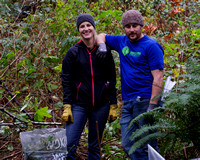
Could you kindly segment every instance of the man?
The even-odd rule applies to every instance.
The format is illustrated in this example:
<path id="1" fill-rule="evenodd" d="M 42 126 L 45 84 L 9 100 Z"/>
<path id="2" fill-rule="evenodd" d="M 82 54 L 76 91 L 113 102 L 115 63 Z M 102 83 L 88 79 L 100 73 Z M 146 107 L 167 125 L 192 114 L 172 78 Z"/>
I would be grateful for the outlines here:
<path id="1" fill-rule="evenodd" d="M 143 119 L 139 124 L 134 124 L 129 130 L 128 126 L 130 121 L 139 115 L 154 108 L 158 106 L 159 99 L 154 97 L 158 95 L 162 92 L 164 62 L 163 57 L 164 53 L 163 49 L 159 43 L 145 35 L 142 31 L 144 24 L 144 20 L 140 12 L 134 10 L 130 10 L 123 14 L 122 21 L 123 28 L 126 35 L 107 35 L 102 33 L 97 36 L 97 42 L 99 46 L 99 57 L 104 57 L 105 41 L 106 44 L 119 53 L 120 61 L 121 77 L 122 99 L 124 102 L 122 109 L 121 119 L 120 120 L 122 140 L 122 145 L 127 154 L 134 142 L 130 141 L 130 137 L 135 130 L 139 128 L 146 123 Z M 148 158 L 146 147 L 138 148 L 134 153 L 129 155 L 132 160 L 147 160 Z M 156 149 L 158 149 L 156 142 L 152 142 L 151 145 Z"/>

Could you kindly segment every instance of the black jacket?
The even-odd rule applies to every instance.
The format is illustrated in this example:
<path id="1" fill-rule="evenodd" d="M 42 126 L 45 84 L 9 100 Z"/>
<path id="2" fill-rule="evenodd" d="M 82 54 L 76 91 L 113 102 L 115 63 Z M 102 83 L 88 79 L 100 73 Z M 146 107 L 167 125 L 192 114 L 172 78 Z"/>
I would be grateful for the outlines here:
<path id="1" fill-rule="evenodd" d="M 81 106 L 90 107 L 92 106 L 97 107 L 102 105 L 106 102 L 109 102 L 111 104 L 117 104 L 116 95 L 116 87 L 115 89 L 116 81 L 116 77 L 115 66 L 113 58 L 111 53 L 108 48 L 107 57 L 103 61 L 98 59 L 96 56 L 96 54 L 98 47 L 94 47 L 90 52 L 81 39 L 79 42 L 69 49 L 63 60 L 62 67 L 62 72 L 61 77 L 63 88 L 63 104 L 76 104 Z"/>

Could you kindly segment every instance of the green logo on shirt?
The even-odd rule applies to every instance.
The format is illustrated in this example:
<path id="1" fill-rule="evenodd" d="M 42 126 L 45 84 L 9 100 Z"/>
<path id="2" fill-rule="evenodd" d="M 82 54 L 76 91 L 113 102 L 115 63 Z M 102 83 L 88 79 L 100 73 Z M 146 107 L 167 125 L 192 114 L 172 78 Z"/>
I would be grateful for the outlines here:
<path id="1" fill-rule="evenodd" d="M 141 54 L 141 52 L 133 52 L 131 51 L 130 53 L 130 48 L 129 50 L 128 46 L 127 46 L 123 48 L 122 51 L 122 52 L 125 57 L 128 53 L 130 55 L 128 56 L 139 57 Z"/>
<path id="2" fill-rule="evenodd" d="M 130 56 L 139 57 L 141 54 L 141 52 L 132 52 L 131 50 L 130 55 Z"/>
<path id="3" fill-rule="evenodd" d="M 123 55 L 126 56 L 128 54 L 131 56 L 135 57 L 139 57 L 141 54 L 141 52 L 134 52 L 130 51 L 130 50 L 128 46 L 125 46 L 122 50 Z"/>
<path id="4" fill-rule="evenodd" d="M 123 55 L 126 56 L 129 52 L 129 47 L 127 46 L 123 48 L 122 51 Z"/>

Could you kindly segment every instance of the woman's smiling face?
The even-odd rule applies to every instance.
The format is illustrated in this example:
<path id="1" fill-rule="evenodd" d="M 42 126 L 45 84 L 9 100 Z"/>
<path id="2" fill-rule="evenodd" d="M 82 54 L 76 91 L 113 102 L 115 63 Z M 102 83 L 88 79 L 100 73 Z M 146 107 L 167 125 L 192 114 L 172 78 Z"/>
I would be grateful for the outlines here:
<path id="1" fill-rule="evenodd" d="M 84 21 L 86 22 L 81 23 L 79 26 L 79 32 L 82 38 L 85 39 L 89 39 L 94 37 L 95 31 L 94 27 L 93 26 L 90 22 Z"/>

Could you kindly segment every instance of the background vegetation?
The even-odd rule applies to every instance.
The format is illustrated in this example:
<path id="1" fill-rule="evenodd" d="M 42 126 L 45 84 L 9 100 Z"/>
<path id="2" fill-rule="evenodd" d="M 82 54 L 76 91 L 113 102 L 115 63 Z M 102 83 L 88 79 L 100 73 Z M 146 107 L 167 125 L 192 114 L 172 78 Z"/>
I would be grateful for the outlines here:
<path id="1" fill-rule="evenodd" d="M 94 16 L 96 23 L 97 33 L 104 32 L 108 34 L 123 34 L 123 30 L 121 24 L 121 19 L 124 12 L 130 9 L 136 9 L 140 11 L 145 19 L 144 32 L 148 35 L 157 40 L 163 47 L 165 51 L 165 63 L 164 80 L 168 76 L 172 76 L 173 80 L 177 81 L 176 87 L 166 101 L 166 111 L 156 115 L 161 125 L 165 123 L 168 127 L 164 129 L 159 126 L 160 132 L 168 135 L 170 131 L 174 133 L 176 128 L 180 131 L 175 134 L 170 134 L 171 138 L 160 138 L 161 155 L 168 159 L 178 160 L 197 157 L 199 152 L 199 143 L 191 139 L 192 133 L 197 133 L 199 136 L 199 128 L 195 129 L 193 123 L 195 119 L 199 120 L 199 85 L 200 23 L 200 2 L 197 0 L 163 0 L 114 0 L 108 1 L 72 0 L 68 1 L 58 0 L 1 0 L 0 5 L 0 115 L 0 159 L 22 159 L 23 155 L 19 137 L 19 132 L 32 130 L 36 128 L 64 127 L 61 119 L 62 109 L 62 88 L 60 78 L 61 64 L 66 51 L 80 39 L 75 25 L 76 17 L 81 13 L 89 13 Z M 103 159 L 128 159 L 123 151 L 121 145 L 120 129 L 119 120 L 117 120 L 111 124 L 107 124 L 102 144 L 102 155 Z M 79 148 L 77 152 L 79 158 L 84 159 L 87 155 L 87 126 L 82 135 Z M 120 92 L 119 60 L 117 52 L 112 52 L 115 59 L 117 78 L 118 100 L 120 114 L 122 104 Z M 192 151 L 187 150 L 196 145 L 197 150 L 195 155 L 191 155 Z M 192 63 L 188 63 L 188 58 L 192 58 Z M 173 126 L 174 130 L 171 130 L 169 126 Z M 189 124 L 190 128 L 186 128 Z"/>

